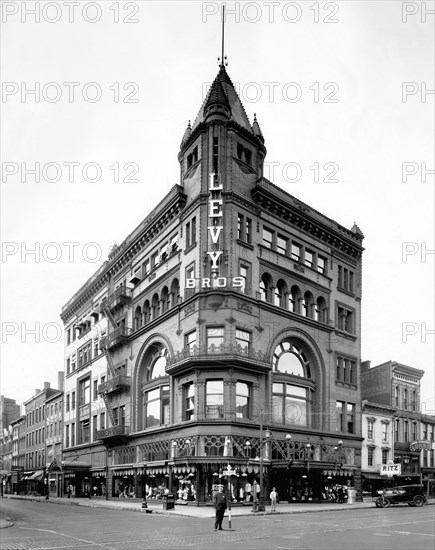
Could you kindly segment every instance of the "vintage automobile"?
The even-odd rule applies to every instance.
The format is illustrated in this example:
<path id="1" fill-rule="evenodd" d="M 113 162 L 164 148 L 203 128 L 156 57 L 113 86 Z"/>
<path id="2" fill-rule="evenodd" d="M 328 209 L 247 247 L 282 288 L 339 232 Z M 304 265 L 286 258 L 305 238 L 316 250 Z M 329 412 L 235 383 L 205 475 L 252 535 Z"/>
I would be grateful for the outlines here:
<path id="1" fill-rule="evenodd" d="M 378 491 L 379 496 L 374 500 L 376 507 L 386 508 L 393 504 L 406 503 L 410 506 L 415 506 L 419 507 L 428 501 L 424 493 L 424 489 L 423 485 L 413 484 L 415 485 L 410 485 L 398 486 Z"/>

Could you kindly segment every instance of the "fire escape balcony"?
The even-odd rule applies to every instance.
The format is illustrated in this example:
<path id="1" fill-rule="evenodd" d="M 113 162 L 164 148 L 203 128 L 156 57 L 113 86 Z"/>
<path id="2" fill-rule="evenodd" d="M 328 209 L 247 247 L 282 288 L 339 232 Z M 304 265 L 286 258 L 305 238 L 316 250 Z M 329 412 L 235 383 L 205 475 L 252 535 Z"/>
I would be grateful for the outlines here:
<path id="1" fill-rule="evenodd" d="M 108 307 L 112 312 L 123 306 L 131 301 L 132 297 L 132 293 L 131 289 L 130 289 L 123 285 L 124 286 L 119 287 L 112 293 L 108 297 L 103 300 L 100 307 L 100 311 L 102 312 Z"/>
<path id="2" fill-rule="evenodd" d="M 127 425 L 117 425 L 109 428 L 102 429 L 97 431 L 97 439 L 103 440 L 106 442 L 113 442 L 117 440 L 123 441 L 122 440 L 129 436 L 130 431 L 130 427 Z"/>
<path id="3" fill-rule="evenodd" d="M 100 344 L 100 348 L 109 350 L 109 351 L 122 346 L 128 343 L 131 332 L 131 328 L 120 326 L 105 337 L 101 339 Z"/>
<path id="4" fill-rule="evenodd" d="M 124 375 L 119 374 L 108 380 L 98 386 L 98 394 L 110 394 L 120 390 L 129 388 L 131 385 L 131 377 Z"/>

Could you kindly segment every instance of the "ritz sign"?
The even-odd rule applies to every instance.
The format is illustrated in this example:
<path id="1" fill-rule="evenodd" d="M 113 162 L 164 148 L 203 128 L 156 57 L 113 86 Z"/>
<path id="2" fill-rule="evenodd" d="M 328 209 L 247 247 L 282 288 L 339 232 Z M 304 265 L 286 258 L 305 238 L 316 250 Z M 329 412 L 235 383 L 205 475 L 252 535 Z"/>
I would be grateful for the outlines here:
<path id="1" fill-rule="evenodd" d="M 401 464 L 396 464 L 391 461 L 387 461 L 389 463 L 380 465 L 380 475 L 386 475 L 384 476 L 391 477 L 397 475 L 401 475 Z"/>
<path id="2" fill-rule="evenodd" d="M 186 289 L 190 289 L 194 288 L 199 284 L 200 288 L 224 288 L 230 286 L 234 288 L 239 288 L 243 287 L 244 279 L 240 276 L 230 278 L 218 276 L 219 268 L 219 262 L 223 254 L 223 250 L 211 250 L 206 252 L 211 262 L 211 277 L 198 279 L 190 278 L 186 278 Z M 208 206 L 208 216 L 210 220 L 210 224 L 207 228 L 211 244 L 219 246 L 220 238 L 223 228 L 222 221 L 223 213 L 222 184 L 218 184 L 214 172 L 209 175 L 209 192 L 215 192 L 215 198 L 210 198 Z"/>

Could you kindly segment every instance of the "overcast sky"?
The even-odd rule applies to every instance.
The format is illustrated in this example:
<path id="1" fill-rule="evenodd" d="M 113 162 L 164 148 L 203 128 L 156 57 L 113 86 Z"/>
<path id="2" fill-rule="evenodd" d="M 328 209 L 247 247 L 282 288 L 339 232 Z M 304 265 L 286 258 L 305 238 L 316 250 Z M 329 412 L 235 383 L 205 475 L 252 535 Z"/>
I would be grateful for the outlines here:
<path id="1" fill-rule="evenodd" d="M 59 315 L 63 305 L 107 257 L 111 246 L 122 241 L 179 179 L 178 148 L 188 120 L 196 117 L 206 90 L 218 71 L 217 59 L 221 49 L 221 5 L 214 2 L 99 2 L 71 6 L 64 2 L 3 2 L 2 47 L 3 82 L 2 113 L 2 326 L 1 393 L 22 403 L 47 381 L 56 386 L 57 370 L 63 370 L 63 340 Z M 434 255 L 434 228 L 433 89 L 434 16 L 423 11 L 433 8 L 433 2 L 370 1 L 310 2 L 239 2 L 229 2 L 226 35 L 228 71 L 239 92 L 250 120 L 256 112 L 268 149 L 265 175 L 285 190 L 350 229 L 355 221 L 364 233 L 362 324 L 362 360 L 371 359 L 372 366 L 391 359 L 426 371 L 422 383 L 423 411 L 434 411 Z M 39 22 L 22 7 L 36 7 Z M 40 181 L 26 171 L 36 168 Z"/>

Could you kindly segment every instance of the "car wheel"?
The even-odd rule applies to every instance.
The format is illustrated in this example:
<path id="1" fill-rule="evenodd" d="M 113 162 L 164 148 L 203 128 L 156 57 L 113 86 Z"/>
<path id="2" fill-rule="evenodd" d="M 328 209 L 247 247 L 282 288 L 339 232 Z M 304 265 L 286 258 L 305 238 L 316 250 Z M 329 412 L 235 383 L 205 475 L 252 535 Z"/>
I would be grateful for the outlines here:
<path id="1" fill-rule="evenodd" d="M 390 508 L 391 503 L 389 499 L 385 498 L 384 498 L 382 502 L 382 507 L 388 508 L 389 506 Z"/>
<path id="2" fill-rule="evenodd" d="M 413 500 L 413 504 L 418 507 L 419 507 L 423 506 L 424 502 L 424 498 L 421 496 L 415 496 Z"/>

